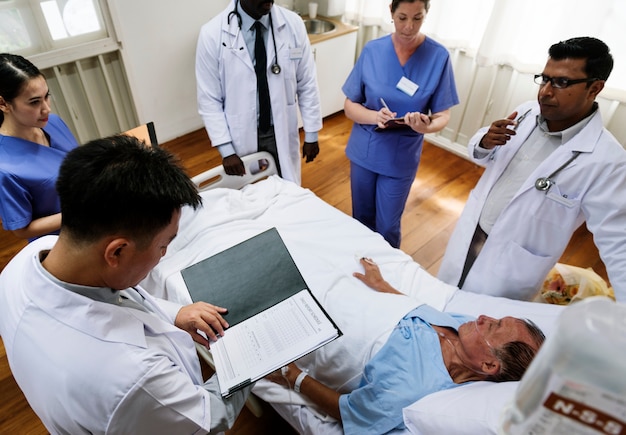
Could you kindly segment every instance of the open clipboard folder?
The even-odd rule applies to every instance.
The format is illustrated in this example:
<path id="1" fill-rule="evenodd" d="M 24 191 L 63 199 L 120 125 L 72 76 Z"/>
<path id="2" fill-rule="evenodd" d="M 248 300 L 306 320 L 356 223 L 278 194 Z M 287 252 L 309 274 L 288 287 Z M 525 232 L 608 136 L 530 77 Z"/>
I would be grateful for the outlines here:
<path id="1" fill-rule="evenodd" d="M 182 270 L 182 276 L 193 301 L 202 301 L 228 308 L 228 312 L 224 317 L 230 325 L 223 336 L 210 345 L 222 395 L 225 397 L 276 370 L 315 350 L 340 336 L 341 332 L 310 291 L 276 229 L 272 228 L 251 238 Z"/>

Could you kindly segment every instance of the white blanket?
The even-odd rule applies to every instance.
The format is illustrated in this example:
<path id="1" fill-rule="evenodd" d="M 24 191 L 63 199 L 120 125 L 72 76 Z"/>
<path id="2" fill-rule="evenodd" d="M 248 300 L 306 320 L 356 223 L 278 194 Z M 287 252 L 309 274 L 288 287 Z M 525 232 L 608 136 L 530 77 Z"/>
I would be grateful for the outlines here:
<path id="1" fill-rule="evenodd" d="M 241 190 L 217 189 L 202 192 L 204 207 L 198 211 L 184 208 L 177 238 L 172 242 L 165 257 L 142 283 L 145 288 L 153 290 L 158 296 L 184 303 L 191 301 L 180 272 L 184 268 L 272 227 L 276 227 L 309 287 L 343 332 L 343 336 L 297 362 L 300 367 L 308 369 L 312 376 L 341 392 L 348 392 L 356 387 L 364 365 L 382 346 L 398 320 L 418 304 L 426 303 L 442 310 L 450 309 L 468 314 L 498 314 L 502 311 L 511 316 L 511 307 L 518 307 L 520 303 L 499 298 L 484 297 L 473 303 L 474 297 L 434 278 L 403 252 L 393 248 L 379 235 L 323 201 L 308 190 L 273 176 L 266 180 L 246 187 Z M 305 433 L 341 433 L 340 427 L 319 414 L 305 397 L 266 381 L 259 381 L 254 389 L 255 393 L 275 406 L 281 414 Z M 385 279 L 407 296 L 383 294 L 373 291 L 351 275 L 362 269 L 357 260 L 363 256 L 370 257 L 378 264 Z M 545 311 L 545 321 L 539 320 L 540 326 L 549 326 L 553 320 L 553 311 Z M 249 261 L 253 261 L 261 252 L 251 252 Z M 234 274 L 238 265 L 233 265 Z"/>

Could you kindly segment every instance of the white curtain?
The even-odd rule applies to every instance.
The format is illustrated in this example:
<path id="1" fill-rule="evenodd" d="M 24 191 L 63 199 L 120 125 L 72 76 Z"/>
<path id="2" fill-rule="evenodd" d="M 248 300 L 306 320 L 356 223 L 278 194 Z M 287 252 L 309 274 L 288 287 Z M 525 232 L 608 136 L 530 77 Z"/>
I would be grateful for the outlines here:
<path id="1" fill-rule="evenodd" d="M 544 66 L 549 46 L 558 41 L 577 36 L 594 36 L 604 41 L 610 48 L 615 61 L 615 66 L 604 92 L 609 92 L 616 98 L 626 102 L 626 43 L 624 28 L 626 24 L 626 0 L 476 0 L 472 2 L 465 0 L 431 0 L 431 7 L 423 27 L 425 33 L 452 49 L 461 49 L 474 56 L 478 65 L 506 64 L 523 73 L 539 73 Z M 393 30 L 389 8 L 390 0 L 346 0 L 346 18 L 365 26 L 379 26 L 385 33 Z"/>

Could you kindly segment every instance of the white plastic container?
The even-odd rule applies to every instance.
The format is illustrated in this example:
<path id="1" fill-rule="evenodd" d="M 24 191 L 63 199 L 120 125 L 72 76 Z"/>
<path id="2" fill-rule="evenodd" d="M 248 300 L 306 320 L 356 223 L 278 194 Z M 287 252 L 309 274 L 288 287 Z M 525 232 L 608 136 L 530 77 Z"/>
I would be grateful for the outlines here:
<path id="1" fill-rule="evenodd" d="M 501 430 L 502 434 L 563 435 L 601 434 L 626 435 L 626 305 L 614 302 L 607 297 L 592 297 L 567 307 L 559 318 L 557 328 L 547 339 L 521 381 L 512 404 L 506 409 Z"/>

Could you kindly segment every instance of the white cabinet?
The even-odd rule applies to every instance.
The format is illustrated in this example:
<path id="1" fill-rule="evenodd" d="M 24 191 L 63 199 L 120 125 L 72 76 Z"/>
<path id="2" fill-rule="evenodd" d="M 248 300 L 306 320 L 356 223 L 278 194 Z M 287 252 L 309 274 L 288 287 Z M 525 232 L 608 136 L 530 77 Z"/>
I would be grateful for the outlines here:
<path id="1" fill-rule="evenodd" d="M 352 69 L 354 64 L 356 48 L 357 32 L 353 31 L 333 38 L 326 39 L 311 45 L 316 63 L 317 77 L 320 94 L 322 117 L 326 117 L 339 111 L 343 110 L 345 97 L 341 89 L 345 81 Z"/>

